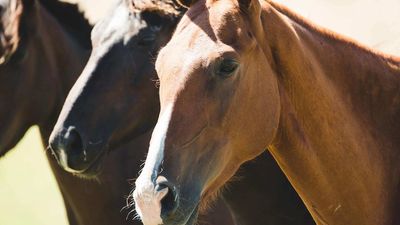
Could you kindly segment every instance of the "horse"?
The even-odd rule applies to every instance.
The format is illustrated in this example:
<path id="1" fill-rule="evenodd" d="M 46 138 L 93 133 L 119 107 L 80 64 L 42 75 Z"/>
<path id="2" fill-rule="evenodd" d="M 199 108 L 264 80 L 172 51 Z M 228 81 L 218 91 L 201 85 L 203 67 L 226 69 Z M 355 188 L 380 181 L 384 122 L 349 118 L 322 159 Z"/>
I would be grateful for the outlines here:
<path id="1" fill-rule="evenodd" d="M 145 156 L 148 146 L 143 147 L 124 144 L 129 140 L 134 140 L 146 133 L 151 133 L 157 120 L 159 109 L 158 89 L 155 81 L 157 77 L 153 61 L 161 47 L 167 43 L 184 11 L 173 2 L 164 0 L 156 2 L 142 1 L 125 1 L 120 3 L 111 14 L 96 24 L 92 33 L 92 43 L 94 47 L 89 61 L 81 75 L 71 90 L 64 105 L 49 142 L 51 147 L 61 166 L 67 171 L 83 176 L 96 176 L 106 152 L 114 152 L 116 148 L 122 145 L 129 151 L 136 155 L 135 160 L 130 162 L 137 173 L 141 167 L 142 163 L 141 159 Z M 232 210 L 236 221 L 240 224 L 280 224 L 295 225 L 315 224 L 305 207 L 280 170 L 270 155 L 266 154 L 255 162 L 244 166 L 239 173 L 240 178 L 238 182 L 234 182 L 224 194 L 224 199 Z M 267 181 L 258 179 L 259 172 L 266 170 L 271 179 Z M 216 210 L 212 209 L 207 211 L 218 215 Z M 210 223 L 228 225 L 228 222 Z M 199 220 L 204 222 L 206 217 Z"/>
<path id="2" fill-rule="evenodd" d="M 189 9 L 180 21 L 171 39 L 165 47 L 161 49 L 156 60 L 156 66 L 160 87 L 160 116 L 153 132 L 145 164 L 136 182 L 136 188 L 133 195 L 140 217 L 144 220 L 161 221 L 165 224 L 193 224 L 199 208 L 206 206 L 221 187 L 230 179 L 241 164 L 254 158 L 268 149 L 303 201 L 318 225 L 387 225 L 400 224 L 399 208 L 400 92 L 400 58 L 378 52 L 349 39 L 315 25 L 285 7 L 270 1 L 248 0 L 199 0 L 195 1 L 181 1 Z M 170 196 L 174 196 L 176 201 L 160 201 Z M 268 175 L 259 174 L 259 179 L 269 180 Z M 145 201 L 153 203 L 152 207 L 145 207 Z"/>
<path id="3" fill-rule="evenodd" d="M 46 144 L 69 90 L 82 70 L 88 58 L 91 48 L 90 33 L 92 28 L 75 5 L 51 0 L 10 0 L 1 2 L 0 45 L 0 155 L 6 154 L 21 139 L 28 128 L 38 124 L 43 142 Z M 123 169 L 129 168 L 131 153 L 121 151 L 113 154 L 106 160 L 103 174 L 95 181 L 84 180 L 65 172 L 57 163 L 49 150 L 45 152 L 60 189 L 66 208 L 69 224 L 74 225 L 89 225 L 132 224 L 120 210 L 126 205 L 124 195 L 131 189 L 127 181 L 133 174 Z M 142 141 L 144 147 L 148 144 Z"/>

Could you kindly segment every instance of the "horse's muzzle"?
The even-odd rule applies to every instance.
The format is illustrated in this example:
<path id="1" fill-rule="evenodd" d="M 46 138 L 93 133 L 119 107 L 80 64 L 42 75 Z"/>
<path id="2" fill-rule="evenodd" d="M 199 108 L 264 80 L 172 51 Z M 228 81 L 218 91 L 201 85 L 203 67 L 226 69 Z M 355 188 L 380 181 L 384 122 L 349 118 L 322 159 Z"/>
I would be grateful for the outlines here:
<path id="1" fill-rule="evenodd" d="M 163 221 L 168 220 L 168 218 L 173 217 L 179 205 L 179 195 L 176 187 L 171 183 L 164 178 L 165 177 L 159 176 L 156 182 L 151 181 L 151 179 L 144 180 L 139 177 L 136 183 L 136 188 L 133 195 L 134 197 L 136 210 L 145 225 L 156 225 L 163 224 Z"/>
<path id="2" fill-rule="evenodd" d="M 70 127 L 67 129 L 63 129 L 61 132 L 50 138 L 50 147 L 54 154 L 58 162 L 63 169 L 69 172 L 81 174 L 87 172 L 95 163 L 99 158 L 101 154 L 91 151 L 84 145 L 83 138 L 75 127 Z"/>

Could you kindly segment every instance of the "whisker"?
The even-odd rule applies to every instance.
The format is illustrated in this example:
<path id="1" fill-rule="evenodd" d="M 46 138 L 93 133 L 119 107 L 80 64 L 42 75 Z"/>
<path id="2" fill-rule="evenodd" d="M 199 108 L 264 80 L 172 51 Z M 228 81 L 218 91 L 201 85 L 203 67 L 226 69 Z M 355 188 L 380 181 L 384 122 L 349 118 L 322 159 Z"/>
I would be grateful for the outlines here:
<path id="1" fill-rule="evenodd" d="M 47 145 L 46 149 L 45 147 L 45 152 L 50 151 L 51 151 L 51 149 L 50 145 Z"/>

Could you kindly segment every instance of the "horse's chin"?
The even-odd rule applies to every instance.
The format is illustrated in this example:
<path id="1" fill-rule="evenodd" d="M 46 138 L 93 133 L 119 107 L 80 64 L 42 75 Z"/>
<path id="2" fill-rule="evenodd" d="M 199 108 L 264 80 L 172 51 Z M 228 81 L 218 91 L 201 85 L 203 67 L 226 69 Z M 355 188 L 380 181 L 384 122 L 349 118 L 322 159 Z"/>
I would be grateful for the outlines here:
<path id="1" fill-rule="evenodd" d="M 197 223 L 198 215 L 198 207 L 196 207 L 187 217 L 179 222 L 177 221 L 168 221 L 164 222 L 164 224 L 169 225 L 194 225 L 199 223 Z"/>
<path id="2" fill-rule="evenodd" d="M 198 214 L 199 216 L 199 212 L 198 201 L 190 203 L 188 204 L 190 205 L 186 204 L 180 205 L 177 209 L 175 213 L 169 217 L 163 218 L 163 224 L 166 225 L 193 225 L 198 224 L 197 222 Z"/>
<path id="3" fill-rule="evenodd" d="M 81 179 L 88 180 L 92 180 L 99 181 L 99 178 L 102 172 L 102 167 L 101 165 L 97 166 L 97 167 L 92 169 L 91 167 L 90 169 L 83 171 L 85 172 L 73 172 L 72 174 L 77 177 Z"/>
<path id="4" fill-rule="evenodd" d="M 201 198 L 198 209 L 200 214 L 204 214 L 208 212 L 213 206 L 213 205 L 216 201 L 221 195 L 224 191 L 227 186 L 228 183 L 227 183 L 222 186 L 218 187 L 215 191 L 207 190 L 204 193 L 201 197 Z"/>
<path id="5" fill-rule="evenodd" d="M 95 181 L 100 181 L 99 176 L 100 178 L 100 172 L 96 172 L 98 173 L 73 173 L 74 176 L 80 179 Z"/>

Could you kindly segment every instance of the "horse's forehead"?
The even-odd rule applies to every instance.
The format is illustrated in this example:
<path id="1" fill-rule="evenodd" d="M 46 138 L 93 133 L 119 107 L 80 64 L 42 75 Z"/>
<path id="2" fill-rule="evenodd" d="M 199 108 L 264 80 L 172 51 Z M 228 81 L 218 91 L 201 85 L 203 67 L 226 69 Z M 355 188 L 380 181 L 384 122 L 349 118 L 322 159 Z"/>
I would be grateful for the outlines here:
<path id="1" fill-rule="evenodd" d="M 160 51 L 156 61 L 156 68 L 160 73 L 164 73 L 165 70 L 167 73 L 171 73 L 173 71 L 178 72 L 179 71 L 184 72 L 186 67 L 198 67 L 195 64 L 199 66 L 204 63 L 207 59 L 210 53 L 215 50 L 217 43 L 214 42 L 205 32 L 200 29 L 197 29 L 192 32 L 183 32 L 177 35 Z"/>
<path id="2" fill-rule="evenodd" d="M 156 62 L 156 67 L 159 73 L 164 73 L 178 72 L 177 69 L 186 74 L 191 74 L 184 72 L 192 71 L 196 68 L 203 67 L 207 67 L 213 59 L 217 58 L 227 50 L 232 51 L 232 47 L 239 38 L 237 30 L 241 24 L 239 9 L 232 0 L 221 0 L 221 2 L 213 2 L 211 6 L 204 2 L 204 4 L 197 4 L 187 12 L 180 22 L 172 39 L 165 48 L 161 50 Z M 179 67 L 175 64 L 179 61 Z"/>
<path id="3" fill-rule="evenodd" d="M 215 1 L 209 5 L 206 3 L 202 5 L 197 5 L 184 16 L 175 33 L 175 41 L 189 49 L 191 49 L 200 42 L 204 49 L 208 45 L 214 46 L 219 43 L 224 43 L 229 45 L 239 41 L 239 31 L 245 29 L 242 16 L 240 12 L 239 6 L 236 5 L 234 1 L 228 0 L 222 0 L 220 1 Z"/>
<path id="4" fill-rule="evenodd" d="M 238 5 L 236 1 L 230 0 L 217 0 L 219 1 L 204 2 L 201 4 L 197 4 L 191 8 L 189 10 L 181 21 L 181 25 L 184 27 L 189 26 L 189 24 L 196 24 L 203 29 L 207 26 L 207 28 L 219 29 L 230 24 L 226 22 L 233 18 L 238 18 L 240 15 L 240 10 Z M 209 31 L 206 28 L 205 31 Z"/>
<path id="5" fill-rule="evenodd" d="M 213 5 L 209 7 L 209 12 L 210 22 L 215 29 L 221 28 L 225 26 L 229 26 L 234 25 L 230 23 L 230 22 L 239 20 L 241 16 L 239 6 L 236 1 L 228 0 L 220 0 L 222 1 L 217 1 L 213 3 Z"/>

